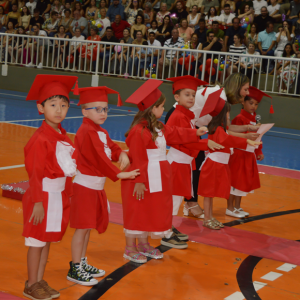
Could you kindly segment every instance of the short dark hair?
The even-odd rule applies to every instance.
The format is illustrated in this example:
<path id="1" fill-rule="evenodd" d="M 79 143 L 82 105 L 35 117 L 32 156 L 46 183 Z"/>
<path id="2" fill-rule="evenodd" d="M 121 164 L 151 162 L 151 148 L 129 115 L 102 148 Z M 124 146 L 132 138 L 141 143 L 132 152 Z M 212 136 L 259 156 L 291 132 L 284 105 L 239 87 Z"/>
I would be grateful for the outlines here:
<path id="1" fill-rule="evenodd" d="M 109 25 L 106 29 L 107 32 L 108 29 L 113 31 L 113 28 L 110 26 Z"/>
<path id="2" fill-rule="evenodd" d="M 234 20 L 238 20 L 240 24 L 240 19 L 238 17 L 234 17 L 232 20 L 232 23 L 234 23 Z"/>
<path id="3" fill-rule="evenodd" d="M 137 24 L 137 18 L 140 17 L 142 18 L 142 22 L 140 23 L 144 24 L 144 16 L 139 14 L 138 13 L 135 19 L 135 24 Z"/>
<path id="4" fill-rule="evenodd" d="M 271 21 L 267 21 L 269 22 L 266 22 L 266 28 L 269 28 L 270 25 L 274 25 L 275 24 Z"/>
<path id="5" fill-rule="evenodd" d="M 81 33 L 81 28 L 80 27 L 76 27 L 74 31 L 76 32 L 76 30 L 79 30 Z"/>
<path id="6" fill-rule="evenodd" d="M 148 35 L 148 36 L 152 35 L 156 36 L 157 35 L 153 32 L 149 32 Z"/>
<path id="7" fill-rule="evenodd" d="M 143 41 L 142 44 L 143 45 L 148 45 L 148 42 L 147 41 Z"/>
<path id="8" fill-rule="evenodd" d="M 37 8 L 35 8 L 33 12 L 36 13 L 40 13 L 40 10 Z"/>
<path id="9" fill-rule="evenodd" d="M 219 25 L 219 22 L 218 21 L 214 21 L 213 20 L 212 25 L 217 25 L 215 24 Z"/>
<path id="10" fill-rule="evenodd" d="M 137 33 L 141 33 L 143 35 L 142 31 L 141 30 L 137 30 L 136 33 L 137 35 Z"/>
<path id="11" fill-rule="evenodd" d="M 66 96 L 60 95 L 55 95 L 53 96 L 52 96 L 48 98 L 41 103 L 42 106 L 44 107 L 46 101 L 50 100 L 57 97 L 57 98 L 67 101 L 69 104 L 69 100 Z"/>
<path id="12" fill-rule="evenodd" d="M 230 8 L 230 4 L 226 4 L 225 3 L 224 8 Z"/>
<path id="13" fill-rule="evenodd" d="M 201 18 L 199 21 L 199 23 L 205 23 L 205 19 Z"/>
<path id="14" fill-rule="evenodd" d="M 66 9 L 65 8 L 64 13 L 66 12 L 70 12 L 71 14 L 71 10 L 70 9 Z"/>
<path id="15" fill-rule="evenodd" d="M 58 15 L 58 12 L 54 11 L 52 11 L 50 16 L 53 17 L 54 15 Z"/>
<path id="16" fill-rule="evenodd" d="M 212 33 L 213 35 L 214 33 L 215 32 L 208 30 L 206 33 L 207 38 L 209 35 L 210 34 Z"/>

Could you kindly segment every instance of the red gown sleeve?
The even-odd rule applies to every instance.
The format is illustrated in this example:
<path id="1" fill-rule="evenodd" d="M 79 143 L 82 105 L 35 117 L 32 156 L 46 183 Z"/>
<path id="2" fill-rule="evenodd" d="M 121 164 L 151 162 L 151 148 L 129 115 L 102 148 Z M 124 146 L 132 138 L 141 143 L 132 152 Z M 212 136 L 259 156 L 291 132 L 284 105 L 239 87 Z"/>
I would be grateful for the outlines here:
<path id="1" fill-rule="evenodd" d="M 223 128 L 220 127 L 219 126 L 214 134 L 215 136 L 216 134 L 216 138 L 212 139 L 221 145 L 228 148 L 235 148 L 246 149 L 247 147 L 247 140 L 244 138 L 237 137 L 229 135 L 225 132 Z M 210 135 L 209 138 L 211 137 Z"/>
<path id="2" fill-rule="evenodd" d="M 46 141 L 36 140 L 27 151 L 25 147 L 25 166 L 29 176 L 29 181 L 31 201 L 35 203 L 43 201 L 43 189 L 42 182 L 44 177 L 44 173 L 46 165 L 46 160 L 48 152 L 47 148 Z"/>
<path id="3" fill-rule="evenodd" d="M 140 126 L 137 126 L 131 130 L 128 137 L 127 136 L 126 142 L 129 148 L 129 156 L 132 161 L 130 168 L 130 170 L 140 169 L 140 176 L 138 176 L 132 181 L 136 183 L 144 183 L 148 182 L 148 158 L 146 149 L 151 139 L 151 136 L 147 129 Z"/>
<path id="4" fill-rule="evenodd" d="M 261 145 L 255 150 L 256 158 L 258 155 L 262 155 L 263 154 L 262 149 L 262 145 Z"/>
<path id="5" fill-rule="evenodd" d="M 180 128 L 180 127 L 164 125 L 164 133 L 167 145 L 180 144 L 196 143 L 199 141 L 199 137 L 196 135 L 197 131 L 196 129 Z"/>
<path id="6" fill-rule="evenodd" d="M 104 144 L 100 140 L 98 135 L 96 131 L 89 131 L 86 136 L 84 140 L 84 146 L 81 150 L 81 153 L 85 158 L 90 163 L 98 168 L 104 176 L 109 178 L 113 181 L 117 181 L 118 179 L 117 175 L 121 172 L 117 167 L 113 165 L 111 161 L 107 156 L 104 150 Z"/>
<path id="7" fill-rule="evenodd" d="M 241 117 L 238 116 L 234 118 L 231 122 L 232 125 L 245 125 L 245 123 Z"/>
<path id="8" fill-rule="evenodd" d="M 122 151 L 122 150 L 116 143 L 112 141 L 108 134 L 109 133 L 106 133 L 107 139 L 107 144 L 108 146 L 111 150 L 112 157 L 112 161 L 116 161 L 115 162 L 119 161 L 119 157 Z"/>

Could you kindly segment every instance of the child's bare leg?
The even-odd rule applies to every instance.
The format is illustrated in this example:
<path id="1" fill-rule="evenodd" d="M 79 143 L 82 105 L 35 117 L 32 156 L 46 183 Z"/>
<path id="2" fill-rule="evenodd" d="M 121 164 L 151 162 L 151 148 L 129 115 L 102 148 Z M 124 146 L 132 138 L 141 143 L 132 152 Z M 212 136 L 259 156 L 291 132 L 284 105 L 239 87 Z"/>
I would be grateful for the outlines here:
<path id="1" fill-rule="evenodd" d="M 72 259 L 73 263 L 80 263 L 84 247 L 85 239 L 86 235 L 89 230 L 90 229 L 76 229 L 76 230 L 72 239 L 72 245 L 71 243 L 72 253 Z"/>
<path id="2" fill-rule="evenodd" d="M 231 194 L 230 195 L 230 196 L 227 202 L 227 209 L 233 212 L 235 207 L 237 206 L 235 206 L 235 202 L 236 196 Z"/>
<path id="3" fill-rule="evenodd" d="M 212 203 L 212 198 L 206 197 L 204 197 L 204 202 L 203 200 L 204 208 L 204 220 L 206 221 L 211 220 L 212 214 L 211 215 L 212 207 L 211 209 Z"/>
<path id="4" fill-rule="evenodd" d="M 38 281 L 41 281 L 43 278 L 47 262 L 49 253 L 50 246 L 50 242 L 47 242 L 45 247 L 43 247 L 41 254 L 39 266 L 38 273 Z"/>
<path id="5" fill-rule="evenodd" d="M 237 209 L 240 209 L 240 206 L 242 197 L 240 196 L 235 196 L 235 206 L 233 206 Z"/>
<path id="6" fill-rule="evenodd" d="M 214 218 L 213 217 L 213 198 L 210 198 L 210 219 Z"/>
<path id="7" fill-rule="evenodd" d="M 41 257 L 42 251 L 44 247 L 29 247 L 27 255 L 27 259 L 28 279 L 28 287 L 29 287 L 35 283 L 38 282 L 38 276 L 39 268 Z"/>
<path id="8" fill-rule="evenodd" d="M 144 262 L 146 258 L 145 256 L 141 254 L 136 257 L 133 256 L 139 254 L 139 250 L 137 249 L 136 242 L 136 238 L 129 237 L 125 236 L 126 242 L 126 246 L 124 255 L 135 258 L 135 259 L 143 261 L 144 259 Z M 128 258 L 127 256 L 126 258 Z"/>
<path id="9" fill-rule="evenodd" d="M 84 240 L 82 252 L 81 256 L 82 258 L 86 257 L 86 253 L 89 241 L 90 235 L 90 231 L 92 230 L 88 229 L 84 238 Z"/>

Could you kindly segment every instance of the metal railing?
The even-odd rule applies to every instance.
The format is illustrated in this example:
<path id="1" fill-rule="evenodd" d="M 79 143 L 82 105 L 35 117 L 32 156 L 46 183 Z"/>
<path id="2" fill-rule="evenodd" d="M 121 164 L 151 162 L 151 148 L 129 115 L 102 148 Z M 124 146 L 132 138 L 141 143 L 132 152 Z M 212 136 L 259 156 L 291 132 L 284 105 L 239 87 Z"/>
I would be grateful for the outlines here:
<path id="1" fill-rule="evenodd" d="M 244 58 L 254 58 L 248 65 L 252 69 L 244 68 L 243 73 L 251 78 L 249 83 L 267 93 L 280 93 L 288 95 L 297 95 L 300 85 L 298 77 L 300 59 L 270 56 L 229 53 L 180 48 L 155 47 L 144 45 L 75 40 L 51 37 L 0 33 L 0 64 L 7 69 L 8 65 L 35 66 L 45 68 L 76 72 L 89 73 L 93 75 L 110 75 L 143 79 L 154 78 L 165 80 L 169 77 L 187 75 L 198 77 L 211 83 L 216 82 L 223 83 L 228 75 L 234 71 L 242 72 L 241 62 Z M 279 76 L 276 70 L 269 72 L 271 66 L 275 66 L 280 63 L 286 68 Z M 232 63 L 234 57 L 239 59 L 235 69 Z M 60 67 L 60 57 L 64 65 Z M 262 73 L 264 65 L 266 72 Z M 282 88 L 285 81 L 286 88 Z M 163 60 L 162 55 L 168 59 Z M 157 50 L 159 55 L 154 55 Z M 212 57 L 210 62 L 207 57 Z M 2 76 L 6 74 L 2 70 Z M 202 72 L 198 69 L 202 67 Z M 255 67 L 258 62 L 259 66 Z M 284 77 L 284 81 L 280 77 Z"/>

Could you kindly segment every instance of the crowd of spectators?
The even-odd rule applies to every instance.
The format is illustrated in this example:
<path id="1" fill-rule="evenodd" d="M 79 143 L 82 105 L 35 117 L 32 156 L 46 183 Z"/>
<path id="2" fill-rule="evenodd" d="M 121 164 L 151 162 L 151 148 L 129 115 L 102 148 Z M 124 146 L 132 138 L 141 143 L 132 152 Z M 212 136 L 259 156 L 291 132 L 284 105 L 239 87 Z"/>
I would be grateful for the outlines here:
<path id="1" fill-rule="evenodd" d="M 0 32 L 16 34 L 16 38 L 9 38 L 8 45 L 8 52 L 12 62 L 24 55 L 20 49 L 26 48 L 30 55 L 28 66 L 43 67 L 43 53 L 49 46 L 54 54 L 54 65 L 64 69 L 67 64 L 67 53 L 75 56 L 76 68 L 88 70 L 95 69 L 95 45 L 91 42 L 96 41 L 141 45 L 136 48 L 123 45 L 122 51 L 117 51 L 113 45 L 101 44 L 98 52 L 103 62 L 104 72 L 119 72 L 127 76 L 140 76 L 151 64 L 158 66 L 157 77 L 162 77 L 164 67 L 169 66 L 182 73 L 182 68 L 178 63 L 178 58 L 172 48 L 180 48 L 186 44 L 190 49 L 214 51 L 221 55 L 206 54 L 206 59 L 213 59 L 217 56 L 227 60 L 228 68 L 223 70 L 220 74 L 241 71 L 251 78 L 260 69 L 276 76 L 284 89 L 288 89 L 297 71 L 297 64 L 261 59 L 258 55 L 294 58 L 300 58 L 299 44 L 300 40 L 300 0 L 163 0 L 13 0 L 0 0 Z M 190 60 L 189 73 L 203 75 L 199 68 L 203 62 L 203 56 L 197 52 L 190 52 L 194 59 Z M 63 39 L 61 43 L 57 39 L 41 40 L 33 36 L 45 36 Z M 26 34 L 31 37 L 26 41 L 17 38 L 18 34 Z M 167 48 L 164 50 L 142 48 L 143 45 Z M 82 52 L 82 43 L 87 39 L 91 41 Z M 246 57 L 233 56 L 238 53 L 249 55 Z M 2 38 L 1 43 L 6 47 L 6 40 Z M 224 52 L 233 53 L 225 57 Z M 79 57 L 84 58 L 79 65 Z M 70 38 L 70 43 L 64 40 Z M 289 81 L 284 80 L 288 75 Z M 247 23 L 247 28 L 243 25 Z"/>

